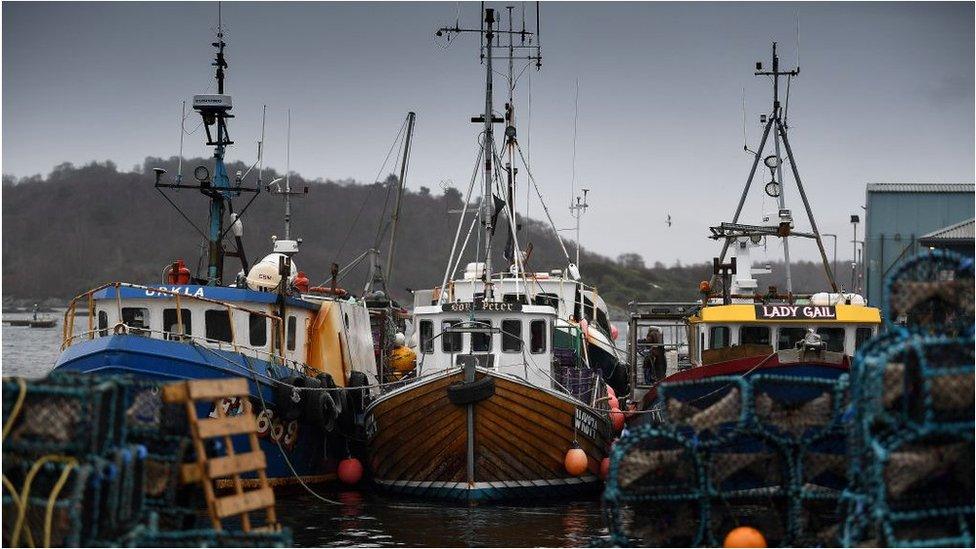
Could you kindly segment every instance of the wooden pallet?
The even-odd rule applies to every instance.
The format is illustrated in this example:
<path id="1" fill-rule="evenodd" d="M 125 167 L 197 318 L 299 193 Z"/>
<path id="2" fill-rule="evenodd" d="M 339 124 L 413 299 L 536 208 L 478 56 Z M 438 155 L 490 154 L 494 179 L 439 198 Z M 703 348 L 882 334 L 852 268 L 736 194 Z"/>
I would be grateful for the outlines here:
<path id="1" fill-rule="evenodd" d="M 200 482 L 204 492 L 213 528 L 221 531 L 223 519 L 240 515 L 243 532 L 281 530 L 276 517 L 274 492 L 266 476 L 266 459 L 257 439 L 257 424 L 251 408 L 247 380 L 243 378 L 214 380 L 190 380 L 166 385 L 163 389 L 163 400 L 169 403 L 184 403 L 196 454 L 196 462 L 182 465 L 181 478 L 184 483 Z M 245 404 L 240 415 L 226 416 L 221 400 L 236 397 Z M 212 401 L 217 417 L 198 418 L 197 401 Z M 207 439 L 221 439 L 225 455 L 207 457 Z M 250 451 L 243 453 L 236 452 L 232 440 L 233 435 L 245 435 L 249 437 Z M 233 494 L 222 496 L 216 495 L 215 481 L 229 478 Z M 257 472 L 257 484 L 256 489 L 245 491 L 241 473 Z M 266 512 L 265 525 L 258 528 L 252 526 L 250 513 L 261 510 Z"/>

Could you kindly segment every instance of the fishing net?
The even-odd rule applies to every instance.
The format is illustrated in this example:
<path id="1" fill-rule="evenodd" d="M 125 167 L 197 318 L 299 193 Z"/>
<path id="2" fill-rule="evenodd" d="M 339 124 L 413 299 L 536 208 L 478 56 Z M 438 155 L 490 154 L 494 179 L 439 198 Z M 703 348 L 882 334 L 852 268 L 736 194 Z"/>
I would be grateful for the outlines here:
<path id="1" fill-rule="evenodd" d="M 908 260 L 890 274 L 885 284 L 886 323 L 890 329 L 904 333 L 930 335 L 940 334 L 950 337 L 972 334 L 974 314 L 974 279 L 973 260 L 952 252 L 936 250 Z"/>
<path id="2" fill-rule="evenodd" d="M 67 463 L 45 463 L 33 478 L 23 508 L 17 506 L 12 495 L 5 490 L 2 502 L 4 519 L 2 525 L 4 547 L 26 545 L 59 547 L 80 545 L 94 534 L 92 519 L 97 511 L 92 507 L 97 495 L 96 483 L 92 482 L 93 468 L 87 464 L 76 465 L 68 469 Z M 21 468 L 19 475 L 5 467 L 7 475 L 12 481 L 22 481 L 28 472 L 26 467 Z M 64 483 L 59 482 L 64 476 Z"/>

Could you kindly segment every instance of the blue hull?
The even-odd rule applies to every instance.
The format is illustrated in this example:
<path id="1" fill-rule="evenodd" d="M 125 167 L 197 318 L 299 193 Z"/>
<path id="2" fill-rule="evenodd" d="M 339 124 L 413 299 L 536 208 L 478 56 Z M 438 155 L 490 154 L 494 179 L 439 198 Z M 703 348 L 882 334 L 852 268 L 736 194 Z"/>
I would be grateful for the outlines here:
<path id="1" fill-rule="evenodd" d="M 247 357 L 232 351 L 223 351 L 188 343 L 155 339 L 133 335 L 113 335 L 76 343 L 63 352 L 56 363 L 55 370 L 109 375 L 126 374 L 162 382 L 239 377 L 248 378 L 251 399 L 256 415 L 261 413 L 261 398 L 273 414 L 276 410 L 275 393 L 268 377 L 279 379 L 293 375 L 290 370 L 253 357 Z M 300 420 L 293 435 L 287 435 L 287 425 L 282 425 L 281 430 L 268 428 L 259 433 L 261 447 L 267 457 L 267 475 L 275 484 L 294 483 L 296 474 L 306 482 L 312 482 L 330 479 L 335 475 L 335 461 L 326 459 L 326 438 L 317 427 Z M 246 444 L 246 437 L 241 436 L 234 439 L 235 446 Z M 209 414 L 211 406 L 197 410 L 200 415 Z M 273 435 L 281 433 L 276 441 Z"/>

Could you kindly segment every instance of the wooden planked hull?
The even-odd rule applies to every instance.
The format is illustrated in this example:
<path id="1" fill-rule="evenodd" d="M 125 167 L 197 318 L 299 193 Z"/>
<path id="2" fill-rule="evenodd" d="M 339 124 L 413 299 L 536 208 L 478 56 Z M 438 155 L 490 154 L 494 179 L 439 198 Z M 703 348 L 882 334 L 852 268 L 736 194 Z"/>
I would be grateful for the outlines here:
<path id="1" fill-rule="evenodd" d="M 417 496 L 483 500 L 519 497 L 544 497 L 598 489 L 600 463 L 605 456 L 610 437 L 610 424 L 607 416 L 578 406 L 571 398 L 532 386 L 516 378 L 478 370 L 477 379 L 489 376 L 494 380 L 494 395 L 470 405 L 455 405 L 448 398 L 447 387 L 462 380 L 462 373 L 448 374 L 417 382 L 381 397 L 365 412 L 369 438 L 368 461 L 373 481 L 382 488 Z M 564 459 L 575 438 L 588 457 L 588 471 L 579 477 L 570 475 L 564 468 Z M 469 445 L 468 406 L 473 410 L 471 437 L 473 478 L 469 478 Z"/>

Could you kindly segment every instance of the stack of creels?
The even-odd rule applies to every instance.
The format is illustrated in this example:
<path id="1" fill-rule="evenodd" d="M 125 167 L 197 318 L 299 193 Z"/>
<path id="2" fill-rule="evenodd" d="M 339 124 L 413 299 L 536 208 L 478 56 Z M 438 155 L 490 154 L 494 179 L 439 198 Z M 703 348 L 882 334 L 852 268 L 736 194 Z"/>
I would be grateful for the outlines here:
<path id="1" fill-rule="evenodd" d="M 836 505 L 846 483 L 845 438 L 841 420 L 848 400 L 846 376 L 833 380 L 767 375 L 748 377 L 722 377 L 662 384 L 657 389 L 661 422 L 634 430 L 614 446 L 604 499 L 614 544 L 670 545 L 717 545 L 728 531 L 740 525 L 756 526 L 771 542 L 783 545 L 827 544 L 836 539 Z"/>
<path id="2" fill-rule="evenodd" d="M 170 543 L 167 533 L 196 528 L 203 501 L 198 488 L 180 484 L 180 465 L 193 458 L 189 443 L 186 418 L 181 407 L 162 404 L 159 383 L 125 376 L 100 376 L 72 373 L 54 373 L 43 379 L 4 378 L 3 383 L 3 546 L 62 547 L 133 545 L 137 542 L 158 545 Z M 290 543 L 287 531 L 268 538 L 262 534 L 250 542 L 236 534 L 210 532 L 200 539 L 211 545 L 239 546 Z"/>
<path id="3" fill-rule="evenodd" d="M 869 342 L 855 358 L 852 373 L 852 405 L 849 412 L 850 486 L 843 503 L 843 542 L 849 545 L 873 543 L 889 546 L 972 546 L 974 521 L 974 391 L 973 284 L 972 260 L 944 252 L 913 258 L 893 274 L 886 283 L 886 321 L 889 333 Z"/>

